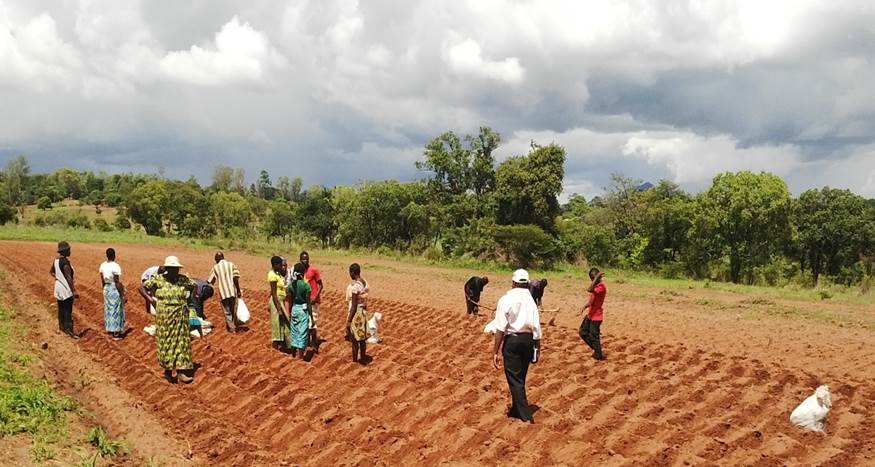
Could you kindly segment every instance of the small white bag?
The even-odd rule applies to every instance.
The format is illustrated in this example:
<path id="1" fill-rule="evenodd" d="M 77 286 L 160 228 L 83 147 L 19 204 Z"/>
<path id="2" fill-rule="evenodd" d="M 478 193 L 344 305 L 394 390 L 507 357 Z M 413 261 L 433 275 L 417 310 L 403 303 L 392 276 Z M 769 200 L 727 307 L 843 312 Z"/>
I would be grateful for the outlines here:
<path id="1" fill-rule="evenodd" d="M 822 432 L 824 431 L 826 417 L 832 406 L 830 393 L 827 385 L 821 385 L 816 389 L 815 393 L 807 398 L 793 410 L 790 416 L 790 421 L 796 425 L 813 431 Z"/>
<path id="2" fill-rule="evenodd" d="M 250 312 L 243 299 L 238 299 L 237 304 L 237 313 L 236 311 L 237 318 L 240 322 L 245 323 L 250 320 Z"/>

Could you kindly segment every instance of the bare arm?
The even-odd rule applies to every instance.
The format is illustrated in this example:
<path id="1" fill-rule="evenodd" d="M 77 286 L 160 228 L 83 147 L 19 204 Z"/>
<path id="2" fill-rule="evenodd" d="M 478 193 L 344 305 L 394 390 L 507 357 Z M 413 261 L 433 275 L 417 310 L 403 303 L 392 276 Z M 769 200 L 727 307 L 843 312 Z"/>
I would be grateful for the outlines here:
<path id="1" fill-rule="evenodd" d="M 154 305 L 158 302 L 157 301 L 155 297 L 151 295 L 150 291 L 146 289 L 144 284 L 141 284 L 139 288 L 138 287 L 138 291 L 143 298 L 149 302 Z"/>
<path id="2" fill-rule="evenodd" d="M 587 302 L 584 306 L 581 312 L 585 314 L 588 308 L 589 309 L 591 307 L 593 299 L 593 297 L 594 296 L 590 295 L 587 300 Z"/>
<path id="3" fill-rule="evenodd" d="M 125 288 L 123 284 L 120 279 L 120 275 L 113 275 L 114 284 L 115 284 L 118 291 L 120 295 L 124 298 L 125 294 Z"/>
<path id="4" fill-rule="evenodd" d="M 493 366 L 496 370 L 500 368 L 500 357 L 503 344 L 504 335 L 504 331 L 496 331 L 494 336 L 493 357 Z"/>
<path id="5" fill-rule="evenodd" d="M 270 289 L 271 299 L 277 311 L 284 316 L 288 317 L 287 316 L 285 308 L 280 302 L 277 294 L 278 284 L 276 281 L 272 281 L 268 284 L 270 284 Z"/>
<path id="6" fill-rule="evenodd" d="M 317 281 L 317 291 L 316 300 L 318 300 L 321 298 L 321 294 L 323 290 L 323 283 L 321 279 Z M 309 308 L 309 302 L 308 304 L 308 310 Z"/>
<path id="7" fill-rule="evenodd" d="M 595 291 L 594 290 L 596 286 L 601 280 L 604 275 L 604 272 L 599 272 L 593 280 L 589 287 L 588 287 L 587 291 L 591 293 Z"/>
<path id="8" fill-rule="evenodd" d="M 242 293 L 239 282 L 239 277 L 234 277 L 233 279 L 234 285 L 236 292 L 236 294 L 238 298 L 242 297 Z"/>

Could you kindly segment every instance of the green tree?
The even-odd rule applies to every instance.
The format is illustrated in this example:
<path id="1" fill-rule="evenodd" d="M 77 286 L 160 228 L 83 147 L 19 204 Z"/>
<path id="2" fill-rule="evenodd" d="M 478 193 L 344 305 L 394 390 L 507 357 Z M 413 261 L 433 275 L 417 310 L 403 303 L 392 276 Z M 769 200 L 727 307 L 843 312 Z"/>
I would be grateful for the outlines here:
<path id="1" fill-rule="evenodd" d="M 294 203 L 281 199 L 275 199 L 270 206 L 270 210 L 264 225 L 265 233 L 270 237 L 277 237 L 286 240 L 290 237 L 296 227 L 297 208 Z"/>
<path id="2" fill-rule="evenodd" d="M 502 225 L 523 224 L 537 225 L 548 232 L 553 232 L 555 219 L 559 212 L 558 196 L 561 192 L 564 173 L 565 149 L 555 144 L 542 146 L 532 143 L 531 150 L 527 156 L 517 156 L 506 160 L 497 168 L 496 179 L 497 222 Z"/>
<path id="3" fill-rule="evenodd" d="M 640 227 L 641 235 L 648 239 L 648 243 L 643 252 L 643 263 L 653 266 L 668 262 L 675 262 L 680 260 L 681 252 L 686 248 L 688 239 L 688 232 L 692 225 L 694 205 L 689 195 L 676 184 L 662 179 L 656 186 L 640 193 L 644 207 Z"/>
<path id="4" fill-rule="evenodd" d="M 16 212 L 14 208 L 10 205 L 4 196 L 0 196 L 0 225 L 4 225 L 9 222 L 12 222 L 16 220 Z"/>
<path id="5" fill-rule="evenodd" d="M 251 209 L 249 201 L 241 195 L 235 192 L 220 192 L 212 194 L 209 198 L 213 216 L 215 220 L 217 231 L 227 236 L 233 229 L 243 229 L 247 228 L 251 219 Z"/>
<path id="6" fill-rule="evenodd" d="M 821 274 L 838 275 L 843 268 L 851 268 L 866 251 L 866 242 L 873 232 L 873 220 L 869 218 L 865 199 L 847 190 L 825 188 L 813 189 L 802 193 L 794 206 L 794 222 L 798 230 L 798 242 L 800 246 L 801 261 L 809 265 L 814 285 L 818 283 Z"/>
<path id="7" fill-rule="evenodd" d="M 162 180 L 153 180 L 142 185 L 133 190 L 127 200 L 125 206 L 127 212 L 134 221 L 143 226 L 147 234 L 152 235 L 158 235 L 161 233 L 167 213 L 166 208 L 168 204 L 168 200 L 166 182 Z"/>
<path id="8" fill-rule="evenodd" d="M 233 187 L 234 168 L 222 165 L 219 166 L 215 167 L 212 179 L 212 183 L 211 187 L 217 191 L 231 191 Z"/>
<path id="9" fill-rule="evenodd" d="M 6 200 L 13 207 L 20 206 L 23 210 L 23 205 L 26 203 L 25 194 L 28 188 L 28 176 L 30 172 L 30 167 L 26 157 L 22 155 L 20 155 L 7 162 L 3 171 Z"/>
<path id="10" fill-rule="evenodd" d="M 466 136 L 466 140 L 473 155 L 469 171 L 469 177 L 470 189 L 478 196 L 482 196 L 490 192 L 494 189 L 495 179 L 495 162 L 492 153 L 500 145 L 501 139 L 500 134 L 487 127 L 480 127 L 477 137 Z"/>
<path id="11" fill-rule="evenodd" d="M 331 244 L 338 228 L 335 218 L 336 207 L 333 201 L 333 191 L 318 185 L 313 185 L 299 199 L 296 222 L 302 231 L 318 238 L 323 245 Z"/>
<path id="12" fill-rule="evenodd" d="M 167 191 L 166 202 L 164 210 L 166 220 L 169 228 L 181 235 L 189 237 L 207 236 L 215 233 L 215 224 L 210 215 L 210 206 L 207 198 L 196 181 L 191 180 L 187 182 L 171 181 L 165 182 Z"/>
<path id="13" fill-rule="evenodd" d="M 270 200 L 274 199 L 275 193 L 275 189 L 272 185 L 269 174 L 265 169 L 260 172 L 257 188 L 257 193 L 259 198 L 270 201 Z"/>
<path id="14" fill-rule="evenodd" d="M 750 281 L 752 277 L 753 268 L 763 265 L 789 241 L 790 231 L 791 198 L 786 185 L 779 177 L 765 172 L 757 174 L 747 171 L 735 173 L 724 173 L 716 176 L 711 187 L 698 198 L 696 217 L 689 235 L 696 237 L 712 239 L 712 254 L 729 256 L 729 279 L 735 283 L 740 282 L 743 275 Z"/>

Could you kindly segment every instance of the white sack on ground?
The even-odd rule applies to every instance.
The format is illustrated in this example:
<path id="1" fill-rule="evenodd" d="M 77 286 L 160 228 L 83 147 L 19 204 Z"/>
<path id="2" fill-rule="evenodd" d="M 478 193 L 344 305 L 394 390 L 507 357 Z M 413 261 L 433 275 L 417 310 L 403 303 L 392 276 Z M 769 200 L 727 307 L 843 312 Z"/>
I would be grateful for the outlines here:
<path id="1" fill-rule="evenodd" d="M 379 323 L 382 319 L 382 314 L 379 312 L 375 312 L 369 320 L 367 324 L 368 326 L 369 337 L 366 342 L 374 344 L 381 342 L 381 338 L 379 336 L 378 329 Z"/>
<path id="2" fill-rule="evenodd" d="M 790 416 L 790 421 L 795 425 L 818 432 L 823 432 L 825 425 L 827 415 L 832 405 L 829 389 L 827 385 L 821 385 L 816 389 L 815 393 L 808 397 L 798 406 L 793 411 Z"/>

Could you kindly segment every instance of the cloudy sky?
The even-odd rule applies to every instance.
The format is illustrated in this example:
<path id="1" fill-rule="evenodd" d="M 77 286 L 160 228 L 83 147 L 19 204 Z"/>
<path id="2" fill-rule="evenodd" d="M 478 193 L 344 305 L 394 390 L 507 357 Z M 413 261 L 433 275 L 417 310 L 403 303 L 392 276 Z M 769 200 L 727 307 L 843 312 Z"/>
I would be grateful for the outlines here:
<path id="1" fill-rule="evenodd" d="M 708 186 L 714 174 L 729 170 L 768 170 L 785 178 L 794 193 L 829 184 L 875 198 L 875 3 L 868 1 L 679 1 L 492 1 L 394 1 L 64 0 L 0 0 L 0 162 L 24 152 L 37 172 L 65 166 L 91 170 L 159 172 L 178 179 L 193 175 L 207 183 L 216 164 L 244 167 L 252 180 L 260 169 L 327 185 L 388 178 L 411 180 L 423 176 L 413 168 L 426 142 L 446 130 L 473 134 L 481 124 L 495 128 L 504 138 L 498 159 L 525 153 L 530 142 L 557 143 L 567 148 L 565 193 L 598 194 L 613 171 L 652 182 L 665 177 L 694 192 Z"/>

